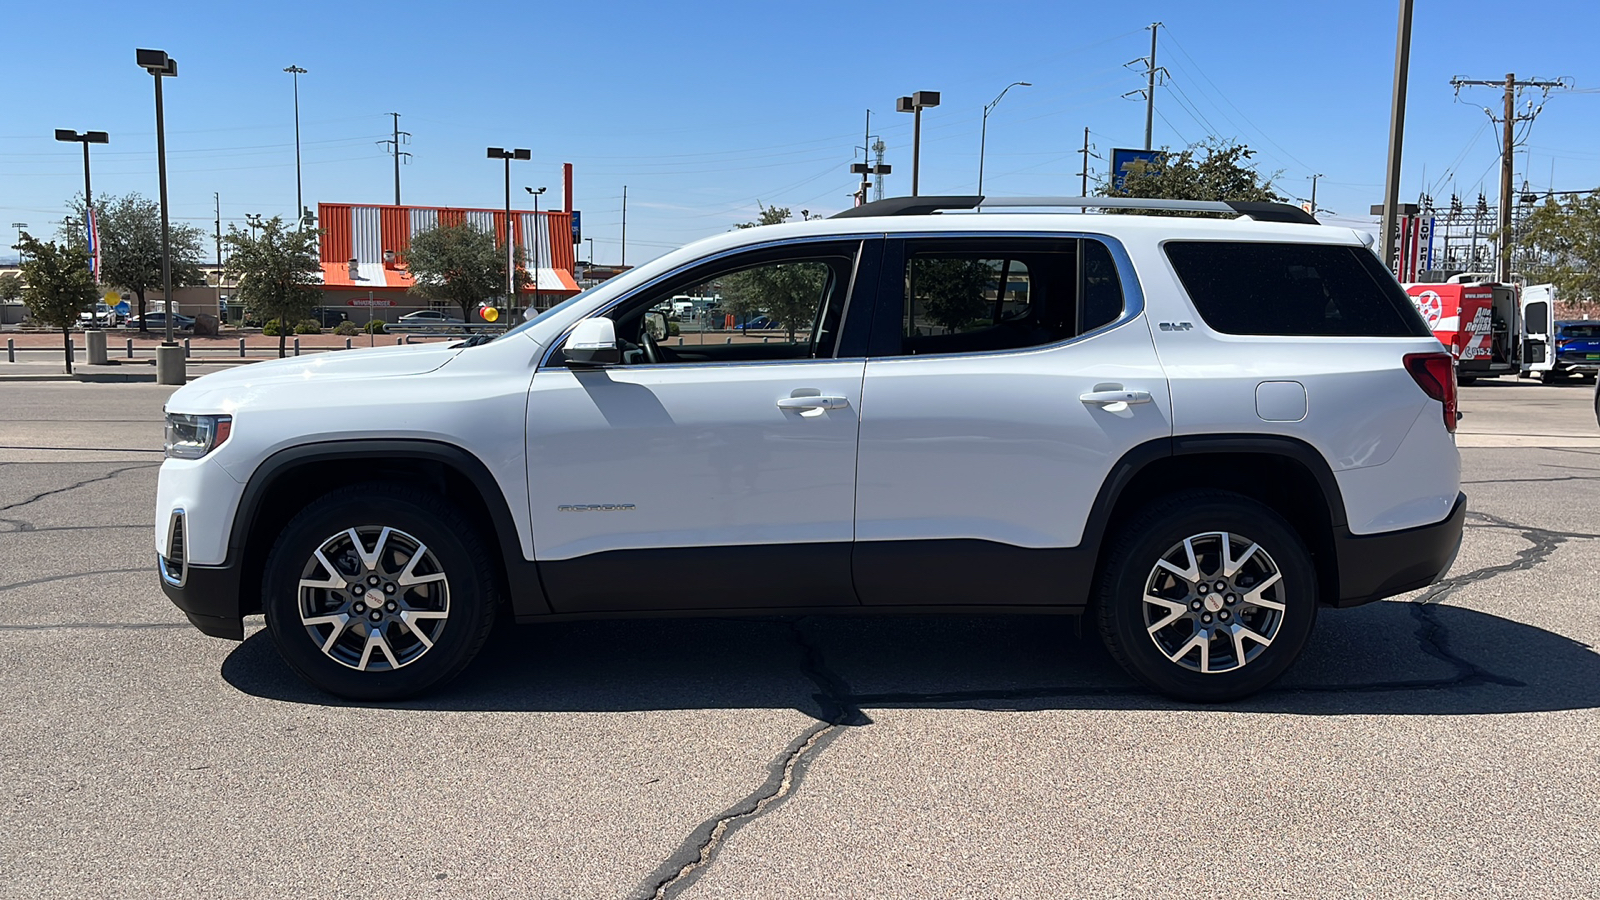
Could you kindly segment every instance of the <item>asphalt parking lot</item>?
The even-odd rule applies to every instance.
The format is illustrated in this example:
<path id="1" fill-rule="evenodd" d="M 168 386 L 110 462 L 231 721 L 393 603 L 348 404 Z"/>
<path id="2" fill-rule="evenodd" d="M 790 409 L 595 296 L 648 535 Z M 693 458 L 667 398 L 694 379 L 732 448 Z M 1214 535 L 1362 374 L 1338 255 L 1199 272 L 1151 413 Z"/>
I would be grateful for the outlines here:
<path id="1" fill-rule="evenodd" d="M 418 703 L 366 707 L 340 703 L 301 684 L 279 660 L 255 618 L 242 645 L 206 637 L 190 627 L 156 587 L 150 529 L 166 388 L 142 384 L 15 383 L 0 388 L 0 897 L 652 897 L 1147 897 L 1600 896 L 1600 532 L 1600 441 L 1589 387 L 1505 382 L 1464 387 L 1461 443 L 1470 509 L 1465 546 L 1447 582 L 1391 601 L 1321 615 L 1307 656 L 1273 689 L 1245 703 L 1205 709 L 1176 705 L 1138 690 L 1068 618 L 837 618 L 592 622 L 503 629 L 460 681 Z"/>

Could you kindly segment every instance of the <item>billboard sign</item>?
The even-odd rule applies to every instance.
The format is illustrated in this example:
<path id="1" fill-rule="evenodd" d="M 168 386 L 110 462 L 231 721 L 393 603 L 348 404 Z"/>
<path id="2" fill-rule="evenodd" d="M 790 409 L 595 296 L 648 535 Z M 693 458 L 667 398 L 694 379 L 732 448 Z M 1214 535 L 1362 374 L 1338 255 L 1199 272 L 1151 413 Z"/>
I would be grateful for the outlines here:
<path id="1" fill-rule="evenodd" d="M 582 243 L 581 230 L 581 211 L 573 210 L 570 214 L 572 243 L 575 245 Z"/>
<path id="2" fill-rule="evenodd" d="M 1119 192 L 1124 191 L 1127 177 L 1130 171 L 1130 167 L 1137 163 L 1148 165 L 1158 165 L 1164 162 L 1167 155 L 1166 151 L 1156 150 L 1114 148 L 1111 152 L 1111 181 L 1113 189 Z"/>

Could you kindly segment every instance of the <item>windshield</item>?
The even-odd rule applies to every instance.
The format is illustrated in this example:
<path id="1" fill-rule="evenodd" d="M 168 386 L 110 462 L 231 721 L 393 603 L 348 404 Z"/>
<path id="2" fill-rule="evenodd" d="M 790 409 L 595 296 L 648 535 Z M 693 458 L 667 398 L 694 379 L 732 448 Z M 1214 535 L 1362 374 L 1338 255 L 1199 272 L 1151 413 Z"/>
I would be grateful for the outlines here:
<path id="1" fill-rule="evenodd" d="M 552 316 L 573 306 L 589 297 L 597 288 L 598 286 L 575 295 L 548 309 L 534 317 L 526 320 L 521 324 L 499 335 L 494 340 L 526 331 L 537 323 L 541 322 Z"/>

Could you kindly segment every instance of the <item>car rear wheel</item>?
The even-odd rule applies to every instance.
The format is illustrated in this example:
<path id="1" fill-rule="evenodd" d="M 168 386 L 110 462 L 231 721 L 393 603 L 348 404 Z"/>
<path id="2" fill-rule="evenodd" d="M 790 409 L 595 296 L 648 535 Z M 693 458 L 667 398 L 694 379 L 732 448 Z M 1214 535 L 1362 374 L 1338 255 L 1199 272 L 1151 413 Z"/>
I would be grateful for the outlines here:
<path id="1" fill-rule="evenodd" d="M 479 651 L 492 626 L 497 599 L 492 565 L 471 524 L 448 502 L 434 494 L 387 483 L 368 483 L 335 491 L 310 504 L 285 527 L 268 558 L 263 584 L 263 605 L 268 629 L 286 662 L 308 682 L 332 694 L 351 700 L 394 700 L 417 694 L 455 677 Z"/>
<path id="2" fill-rule="evenodd" d="M 1273 682 L 1295 661 L 1309 636 L 1316 614 L 1316 576 L 1310 556 L 1296 531 L 1274 511 L 1241 495 L 1218 491 L 1192 491 L 1153 503 L 1128 520 L 1113 539 L 1097 589 L 1096 614 L 1102 638 L 1110 654 L 1138 680 L 1163 694 L 1190 702 L 1222 702 L 1248 696 Z"/>

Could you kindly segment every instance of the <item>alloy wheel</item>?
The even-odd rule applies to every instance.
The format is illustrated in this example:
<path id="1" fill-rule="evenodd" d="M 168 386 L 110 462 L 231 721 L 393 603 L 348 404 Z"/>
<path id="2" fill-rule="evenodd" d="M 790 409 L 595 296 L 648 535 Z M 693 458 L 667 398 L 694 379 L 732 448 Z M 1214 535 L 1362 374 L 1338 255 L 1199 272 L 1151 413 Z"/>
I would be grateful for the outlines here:
<path id="1" fill-rule="evenodd" d="M 1164 658 L 1191 671 L 1208 674 L 1237 671 L 1259 657 L 1272 643 L 1282 627 L 1286 610 L 1286 587 L 1277 564 L 1259 544 L 1229 531 L 1195 534 L 1173 545 L 1156 561 L 1146 581 L 1142 605 L 1145 629 Z"/>
<path id="2" fill-rule="evenodd" d="M 323 654 L 343 666 L 363 672 L 393 671 L 413 663 L 435 646 L 449 618 L 450 581 L 434 553 L 420 539 L 393 527 L 371 525 L 346 529 L 325 539 L 305 563 L 300 576 L 298 606 L 302 625 Z"/>

